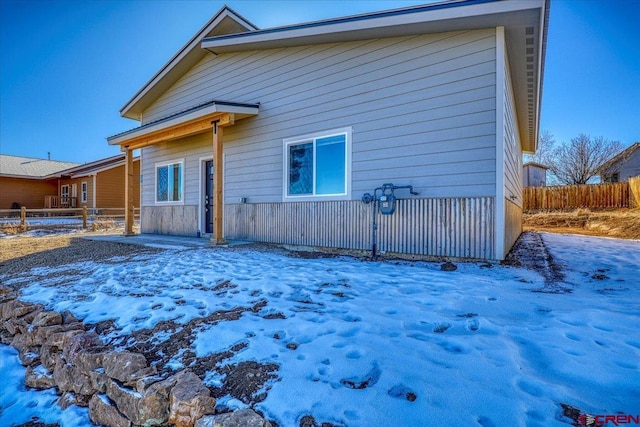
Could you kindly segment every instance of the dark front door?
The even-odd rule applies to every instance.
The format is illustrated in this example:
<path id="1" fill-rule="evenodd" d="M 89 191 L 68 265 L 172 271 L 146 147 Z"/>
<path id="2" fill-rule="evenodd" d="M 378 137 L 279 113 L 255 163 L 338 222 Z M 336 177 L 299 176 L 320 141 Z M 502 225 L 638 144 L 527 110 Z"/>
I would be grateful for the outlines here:
<path id="1" fill-rule="evenodd" d="M 205 162 L 205 198 L 204 202 L 205 210 L 205 232 L 209 234 L 213 232 L 214 208 L 214 178 L 213 161 L 211 160 Z"/>

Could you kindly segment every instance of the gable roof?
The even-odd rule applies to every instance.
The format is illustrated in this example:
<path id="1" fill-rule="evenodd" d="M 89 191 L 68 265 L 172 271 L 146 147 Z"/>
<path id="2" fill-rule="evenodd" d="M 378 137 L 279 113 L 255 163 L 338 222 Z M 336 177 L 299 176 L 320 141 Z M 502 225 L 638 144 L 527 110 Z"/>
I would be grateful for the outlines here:
<path id="1" fill-rule="evenodd" d="M 215 54 L 243 51 L 380 38 L 500 27 L 504 27 L 507 53 L 514 92 L 516 111 L 523 151 L 535 152 L 538 138 L 543 77 L 550 0 L 452 0 L 442 2 L 299 24 L 205 38 L 201 46 Z"/>
<path id="2" fill-rule="evenodd" d="M 140 120 L 142 112 L 163 94 L 184 74 L 209 52 L 215 54 L 316 44 L 476 29 L 504 27 L 507 55 L 509 62 L 518 124 L 523 151 L 535 153 L 538 138 L 542 89 L 550 0 L 453 0 L 442 2 L 285 26 L 261 30 L 226 6 L 222 9 L 121 109 L 121 115 Z"/>
<path id="3" fill-rule="evenodd" d="M 599 174 L 603 174 L 607 172 L 612 167 L 617 163 L 625 161 L 630 157 L 638 150 L 640 149 L 640 142 L 636 142 L 606 162 L 601 166 L 598 169 Z"/>
<path id="4" fill-rule="evenodd" d="M 63 177 L 67 178 L 87 176 L 104 170 L 123 165 L 125 164 L 125 153 L 101 159 L 91 162 L 60 171 L 52 175 L 58 177 Z M 138 161 L 140 157 L 136 157 L 132 161 Z"/>
<path id="5" fill-rule="evenodd" d="M 259 28 L 253 24 L 227 6 L 225 5 L 168 61 L 120 110 L 121 116 L 137 120 L 141 120 L 141 113 L 185 74 L 191 68 L 208 53 L 200 47 L 201 41 L 207 37 L 213 37 L 221 35 L 257 30 Z"/>
<path id="6" fill-rule="evenodd" d="M 535 162 L 528 162 L 523 164 L 523 168 L 529 166 L 537 167 L 543 169 L 548 170 L 549 168 L 549 167 L 539 163 Z"/>
<path id="7" fill-rule="evenodd" d="M 43 178 L 69 168 L 79 166 L 78 163 L 67 162 L 9 155 L 0 155 L 0 176 L 16 177 L 21 178 L 33 178 L 38 179 Z"/>

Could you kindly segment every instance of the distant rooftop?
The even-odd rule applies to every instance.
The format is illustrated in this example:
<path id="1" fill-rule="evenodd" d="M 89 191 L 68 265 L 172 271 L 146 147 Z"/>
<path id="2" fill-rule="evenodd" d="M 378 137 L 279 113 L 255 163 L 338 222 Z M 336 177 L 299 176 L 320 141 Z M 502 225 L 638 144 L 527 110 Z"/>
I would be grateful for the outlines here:
<path id="1" fill-rule="evenodd" d="M 0 176 L 10 176 L 30 178 L 40 178 L 74 167 L 81 165 L 77 163 L 59 161 L 8 155 L 0 155 Z"/>

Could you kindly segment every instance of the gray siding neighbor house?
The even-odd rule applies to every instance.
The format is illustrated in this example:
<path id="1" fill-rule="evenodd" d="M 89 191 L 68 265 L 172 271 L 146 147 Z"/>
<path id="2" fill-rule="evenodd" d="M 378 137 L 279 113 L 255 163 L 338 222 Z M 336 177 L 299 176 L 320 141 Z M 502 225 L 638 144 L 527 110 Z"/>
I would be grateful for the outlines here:
<path id="1" fill-rule="evenodd" d="M 623 182 L 627 182 L 631 177 L 640 176 L 640 142 L 636 142 L 600 167 L 599 172 L 602 182 L 606 183 Z"/>
<path id="2" fill-rule="evenodd" d="M 234 239 L 319 247 L 370 250 L 375 244 L 378 252 L 481 259 L 503 259 L 521 232 L 522 208 L 522 152 L 534 152 L 537 144 L 548 15 L 547 0 L 459 0 L 261 30 L 225 6 L 121 109 L 122 116 L 138 120 L 141 126 L 108 138 L 109 144 L 118 145 L 130 158 L 132 150 L 141 149 L 141 232 L 211 237 L 214 244 Z M 372 234 L 374 219 L 378 230 L 375 241 Z"/>
<path id="3" fill-rule="evenodd" d="M 534 162 L 528 162 L 523 165 L 523 178 L 522 176 L 523 187 L 537 187 L 546 186 L 546 173 L 549 168 L 547 166 Z"/>

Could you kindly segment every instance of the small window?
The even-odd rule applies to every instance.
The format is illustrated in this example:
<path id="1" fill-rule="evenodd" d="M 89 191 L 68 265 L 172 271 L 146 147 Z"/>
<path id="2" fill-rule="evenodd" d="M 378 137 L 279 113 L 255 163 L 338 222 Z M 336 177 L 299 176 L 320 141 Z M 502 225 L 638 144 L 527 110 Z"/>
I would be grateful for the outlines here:
<path id="1" fill-rule="evenodd" d="M 175 162 L 173 163 L 156 165 L 156 202 L 161 203 L 179 203 L 183 202 L 183 162 Z"/>
<path id="2" fill-rule="evenodd" d="M 81 201 L 82 203 L 86 203 L 87 201 L 87 182 L 82 182 L 81 185 Z"/>
<path id="3" fill-rule="evenodd" d="M 66 198 L 70 197 L 69 196 L 69 185 L 62 185 L 61 188 L 61 197 Z"/>
<path id="4" fill-rule="evenodd" d="M 285 140 L 285 198 L 296 199 L 306 198 L 347 196 L 349 192 L 349 158 L 351 133 L 349 129 L 339 131 Z"/>

